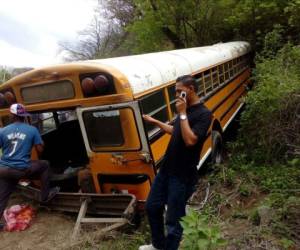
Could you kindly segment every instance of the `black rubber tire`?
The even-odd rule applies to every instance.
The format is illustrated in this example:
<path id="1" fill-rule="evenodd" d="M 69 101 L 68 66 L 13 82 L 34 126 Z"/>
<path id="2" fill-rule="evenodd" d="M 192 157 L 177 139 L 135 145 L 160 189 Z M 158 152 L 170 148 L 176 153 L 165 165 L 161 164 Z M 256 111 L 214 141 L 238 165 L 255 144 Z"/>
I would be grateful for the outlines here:
<path id="1" fill-rule="evenodd" d="M 220 132 L 216 130 L 213 130 L 212 133 L 212 148 L 211 159 L 212 163 L 217 165 L 222 163 L 223 161 L 223 145 L 222 136 Z"/>

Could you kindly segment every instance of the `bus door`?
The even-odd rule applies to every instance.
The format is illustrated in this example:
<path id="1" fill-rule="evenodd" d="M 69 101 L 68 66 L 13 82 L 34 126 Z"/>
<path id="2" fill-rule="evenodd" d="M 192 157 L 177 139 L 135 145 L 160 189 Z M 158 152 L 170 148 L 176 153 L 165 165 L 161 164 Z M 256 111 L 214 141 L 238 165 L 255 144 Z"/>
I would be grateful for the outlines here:
<path id="1" fill-rule="evenodd" d="M 138 101 L 127 103 L 77 109 L 77 113 L 85 144 L 89 159 L 89 166 L 93 179 L 96 191 L 102 193 L 130 193 L 135 195 L 139 201 L 146 200 L 153 180 L 155 175 L 155 169 L 153 163 L 149 145 L 145 134 L 142 117 L 139 108 Z"/>

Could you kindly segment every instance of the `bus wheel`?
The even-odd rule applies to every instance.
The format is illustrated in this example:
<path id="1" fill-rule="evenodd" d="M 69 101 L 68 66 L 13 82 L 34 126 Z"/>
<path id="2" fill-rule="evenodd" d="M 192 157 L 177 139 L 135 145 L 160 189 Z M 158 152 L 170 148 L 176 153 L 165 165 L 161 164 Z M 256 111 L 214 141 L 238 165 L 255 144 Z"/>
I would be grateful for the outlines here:
<path id="1" fill-rule="evenodd" d="M 215 130 L 213 130 L 212 133 L 212 152 L 211 157 L 213 165 L 214 164 L 221 164 L 223 160 L 223 149 L 222 136 L 220 132 Z"/>

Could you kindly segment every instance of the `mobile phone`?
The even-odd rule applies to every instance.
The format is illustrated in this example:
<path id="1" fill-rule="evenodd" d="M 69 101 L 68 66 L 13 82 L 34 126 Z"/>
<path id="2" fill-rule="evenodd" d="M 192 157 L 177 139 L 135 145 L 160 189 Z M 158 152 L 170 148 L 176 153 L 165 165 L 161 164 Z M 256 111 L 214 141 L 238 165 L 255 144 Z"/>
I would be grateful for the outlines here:
<path id="1" fill-rule="evenodd" d="M 186 92 L 185 91 L 181 91 L 180 96 L 182 98 L 186 101 Z"/>

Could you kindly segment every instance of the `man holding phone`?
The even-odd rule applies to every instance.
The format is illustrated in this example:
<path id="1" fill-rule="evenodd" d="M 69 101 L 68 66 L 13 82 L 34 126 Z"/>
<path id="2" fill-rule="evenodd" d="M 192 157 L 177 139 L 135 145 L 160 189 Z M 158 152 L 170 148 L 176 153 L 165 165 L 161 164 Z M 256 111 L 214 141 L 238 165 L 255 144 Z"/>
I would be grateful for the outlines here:
<path id="1" fill-rule="evenodd" d="M 203 104 L 197 94 L 198 87 L 194 78 L 188 74 L 177 78 L 175 87 L 177 100 L 176 103 L 177 116 L 173 125 L 161 122 L 147 115 L 143 116 L 145 121 L 152 123 L 172 135 L 161 167 L 152 185 L 145 208 L 147 213 L 152 235 L 152 244 L 141 246 L 138 250 L 155 250 L 159 249 L 170 250 L 174 250 L 178 249 L 183 230 L 179 222 L 181 218 L 185 215 L 185 207 L 188 200 L 194 191 L 197 180 L 197 166 L 199 162 L 200 154 L 203 144 L 207 136 L 207 132 L 210 126 L 212 118 L 212 114 Z M 164 219 L 163 215 L 165 208 L 167 204 L 166 222 L 167 236 L 164 232 Z"/>

